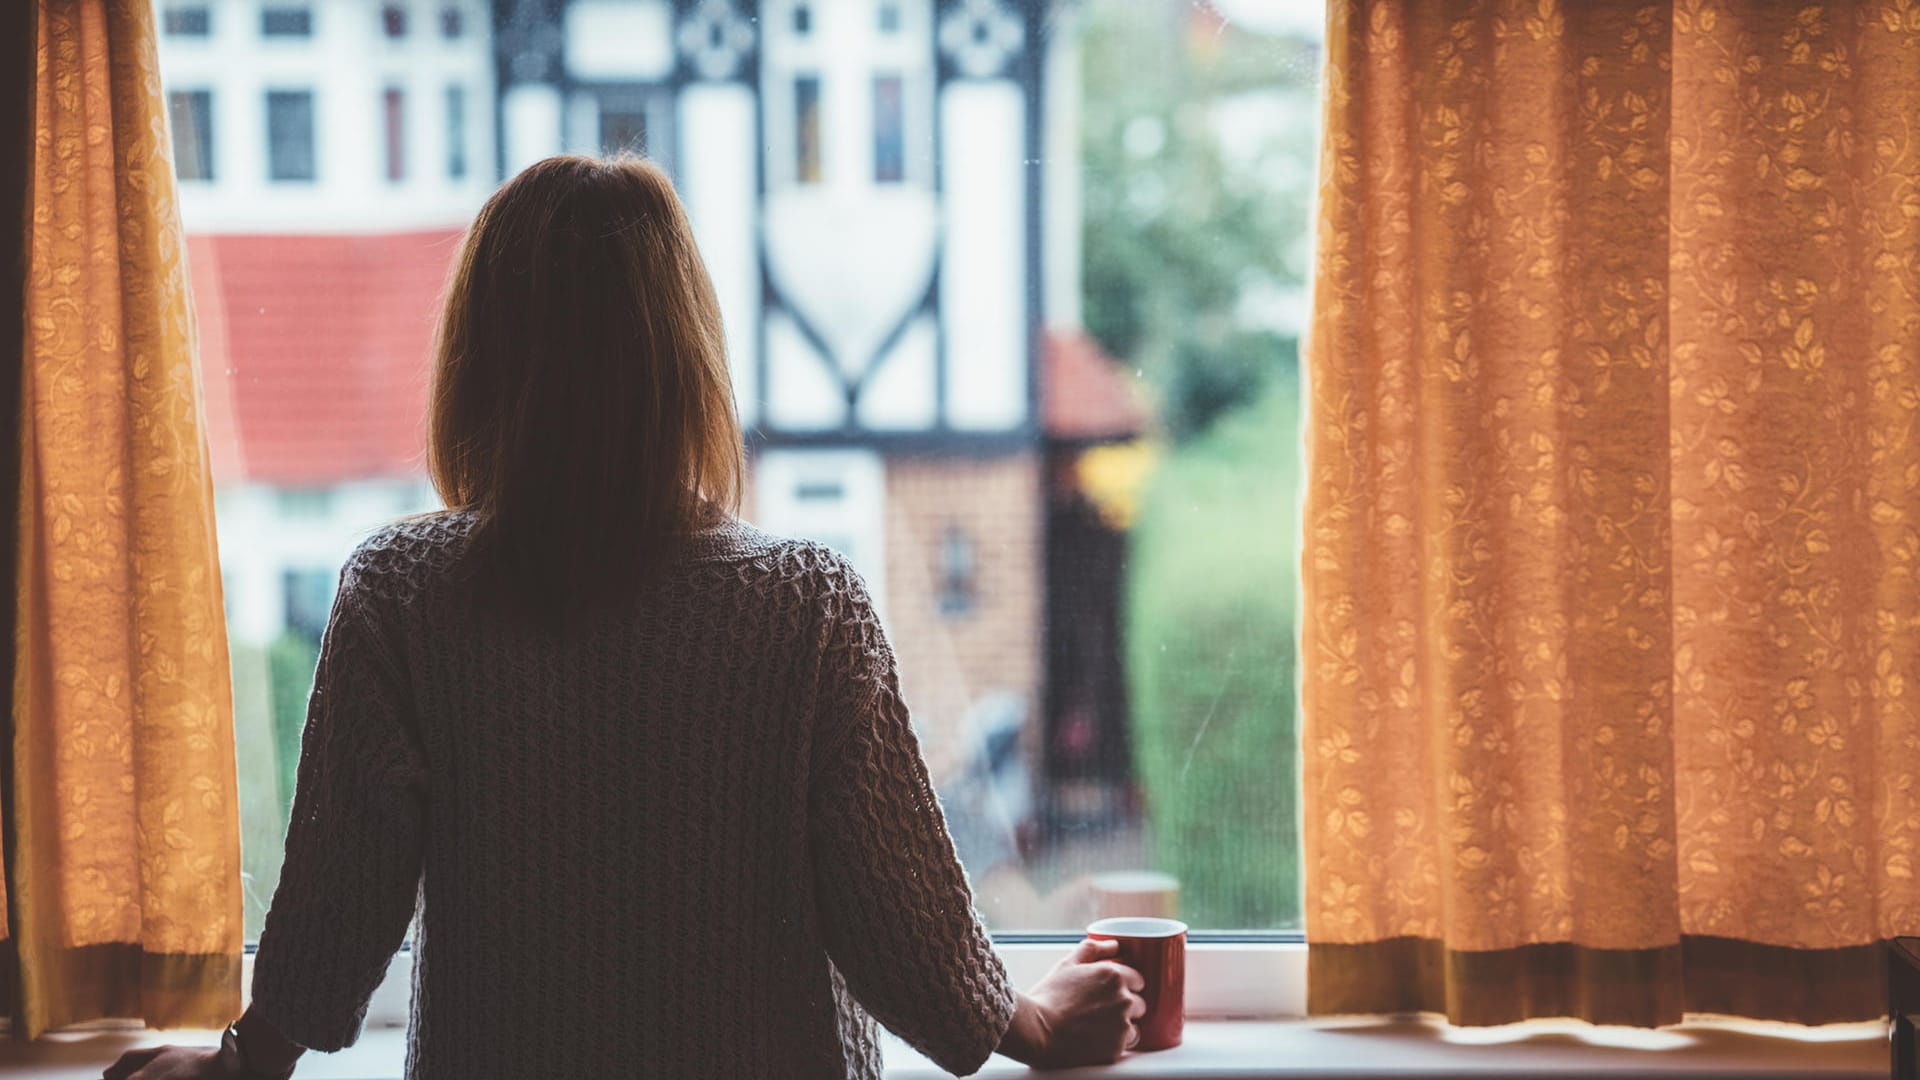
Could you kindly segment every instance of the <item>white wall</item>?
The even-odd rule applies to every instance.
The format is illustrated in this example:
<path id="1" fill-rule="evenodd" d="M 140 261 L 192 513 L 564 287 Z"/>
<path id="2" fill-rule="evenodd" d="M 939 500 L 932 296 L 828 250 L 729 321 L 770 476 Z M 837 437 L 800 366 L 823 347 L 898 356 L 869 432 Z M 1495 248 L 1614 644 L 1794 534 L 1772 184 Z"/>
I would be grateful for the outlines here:
<path id="1" fill-rule="evenodd" d="M 262 0 L 201 0 L 212 15 L 209 38 L 160 35 L 162 80 L 168 90 L 211 90 L 213 97 L 213 181 L 180 183 L 183 219 L 190 232 L 326 232 L 436 226 L 465 222 L 495 186 L 495 99 L 489 5 L 482 0 L 406 0 L 409 33 L 399 40 L 386 37 L 380 15 L 384 0 L 311 0 L 311 38 L 264 37 L 260 32 Z M 265 94 L 277 90 L 314 90 L 316 181 L 269 181 Z M 405 93 L 406 178 L 398 183 L 387 180 L 384 92 L 391 87 Z M 456 84 L 466 88 L 467 171 L 464 180 L 448 177 L 446 87 Z M 449 6 L 462 11 L 462 35 L 450 41 L 441 35 L 440 12 Z M 161 10 L 186 0 L 160 0 Z"/>

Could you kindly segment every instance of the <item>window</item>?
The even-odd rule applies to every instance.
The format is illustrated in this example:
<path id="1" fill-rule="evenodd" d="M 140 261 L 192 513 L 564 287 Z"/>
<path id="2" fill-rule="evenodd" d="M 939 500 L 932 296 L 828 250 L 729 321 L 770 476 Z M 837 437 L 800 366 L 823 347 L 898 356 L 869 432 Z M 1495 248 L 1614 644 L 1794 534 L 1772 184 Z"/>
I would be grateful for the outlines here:
<path id="1" fill-rule="evenodd" d="M 166 7 L 162 16 L 162 29 L 165 34 L 176 37 L 207 37 L 210 33 L 210 15 L 208 7 L 202 4 L 193 4 Z"/>
<path id="2" fill-rule="evenodd" d="M 954 616 L 963 615 L 973 610 L 975 602 L 975 550 L 972 540 L 964 529 L 956 525 L 947 527 L 940 547 L 941 611 L 943 615 Z"/>
<path id="3" fill-rule="evenodd" d="M 463 12 L 457 7 L 450 6 L 442 8 L 440 15 L 441 35 L 448 40 L 452 40 L 460 38 L 464 32 L 464 19 Z"/>
<path id="4" fill-rule="evenodd" d="M 876 183 L 899 183 L 905 177 L 904 147 L 904 99 L 903 81 L 899 75 L 883 75 L 875 78 L 873 86 L 874 136 L 874 179 Z"/>
<path id="5" fill-rule="evenodd" d="M 314 93 L 307 90 L 271 91 L 266 94 L 269 166 L 269 179 L 279 182 L 308 182 L 316 179 L 314 111 Z"/>
<path id="6" fill-rule="evenodd" d="M 284 522 L 295 523 L 325 520 L 333 509 L 333 491 L 327 488 L 305 487 L 283 487 L 275 491 L 277 510 Z"/>
<path id="7" fill-rule="evenodd" d="M 284 624 L 287 630 L 316 643 L 322 638 L 333 600 L 333 590 L 336 576 L 334 571 L 323 568 L 302 568 L 287 570 L 283 576 L 284 606 Z"/>
<path id="8" fill-rule="evenodd" d="M 212 93 L 207 90 L 169 91 L 168 102 L 176 175 L 180 180 L 205 182 L 214 180 Z"/>
<path id="9" fill-rule="evenodd" d="M 647 118 L 644 108 L 603 105 L 600 110 L 598 144 L 603 154 L 642 153 L 647 150 Z"/>
<path id="10" fill-rule="evenodd" d="M 510 171 L 563 148 L 669 150 L 723 312 L 737 398 L 750 443 L 748 521 L 843 549 L 877 596 L 940 798 L 993 931 L 1069 931 L 1122 902 L 1107 873 L 1152 871 L 1177 880 L 1180 913 L 1200 931 L 1292 932 L 1298 923 L 1294 639 L 1298 368 L 1316 151 L 1319 5 L 1076 0 L 1073 18 L 1031 19 L 1015 0 L 615 4 L 658 14 L 660 48 L 618 70 L 577 70 L 560 3 L 375 0 L 337 29 L 316 0 L 264 0 L 219 8 L 241 20 L 214 37 L 160 48 L 182 184 L 220 180 L 219 197 L 183 200 L 183 229 L 212 253 L 188 267 L 222 356 L 201 372 L 231 423 L 211 443 L 236 683 L 236 739 L 258 740 L 241 759 L 244 807 L 271 805 L 312 671 L 308 648 L 342 563 L 360 539 L 395 516 L 437 504 L 416 452 L 435 312 L 463 226 Z M 339 31 L 367 48 L 327 52 L 325 83 L 258 56 L 265 10 L 308 10 L 316 45 Z M 259 934 L 282 820 L 245 820 L 249 938 Z M 1059 46 L 1078 53 L 1075 64 L 1043 63 Z M 162 13 L 215 6 L 160 0 Z"/>
<path id="11" fill-rule="evenodd" d="M 794 82 L 794 96 L 796 115 L 796 176 L 800 183 L 819 183 L 822 175 L 820 97 L 821 84 L 818 76 L 802 76 Z"/>
<path id="12" fill-rule="evenodd" d="M 312 14 L 309 8 L 302 7 L 268 7 L 263 9 L 261 15 L 261 34 L 267 37 L 310 37 L 312 33 Z"/>
<path id="13" fill-rule="evenodd" d="M 459 85 L 449 85 L 445 91 L 445 107 L 447 150 L 447 174 L 449 179 L 464 179 L 468 173 L 467 150 L 466 89 Z"/>
<path id="14" fill-rule="evenodd" d="M 388 182 L 400 182 L 406 179 L 405 99 L 404 91 L 397 88 L 388 88 L 383 94 L 383 110 L 385 137 L 385 175 Z"/>

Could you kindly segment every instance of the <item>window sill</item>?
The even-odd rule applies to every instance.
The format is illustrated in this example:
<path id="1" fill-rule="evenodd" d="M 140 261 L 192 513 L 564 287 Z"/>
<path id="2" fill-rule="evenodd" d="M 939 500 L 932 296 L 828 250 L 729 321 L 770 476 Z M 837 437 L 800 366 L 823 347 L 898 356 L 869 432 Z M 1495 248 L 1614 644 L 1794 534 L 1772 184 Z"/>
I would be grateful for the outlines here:
<path id="1" fill-rule="evenodd" d="M 1340 1080 L 1554 1076 L 1574 1080 L 1674 1077 L 1689 1080 L 1728 1080 L 1773 1077 L 1801 1080 L 1877 1080 L 1887 1074 L 1887 1050 L 1881 1024 L 1857 1024 L 1811 1029 L 1707 1021 L 1654 1032 L 1590 1028 L 1571 1023 L 1543 1022 L 1500 1029 L 1455 1032 L 1426 1020 L 1357 1019 L 1314 1021 L 1212 1021 L 1189 1023 L 1186 1044 L 1171 1051 L 1133 1056 L 1113 1067 L 1050 1073 L 1061 1080 L 1107 1076 L 1183 1080 L 1336 1078 Z M 92 1031 L 57 1034 L 35 1043 L 0 1042 L 0 1079 L 93 1080 L 125 1050 L 164 1043 L 215 1045 L 217 1032 Z M 406 1034 L 404 1028 L 368 1028 L 357 1045 L 334 1054 L 310 1054 L 300 1062 L 295 1080 L 401 1080 Z M 946 1075 L 896 1042 L 888 1041 L 889 1080 L 928 1080 Z M 1026 1068 L 996 1056 L 978 1076 L 989 1077 L 1028 1075 Z"/>

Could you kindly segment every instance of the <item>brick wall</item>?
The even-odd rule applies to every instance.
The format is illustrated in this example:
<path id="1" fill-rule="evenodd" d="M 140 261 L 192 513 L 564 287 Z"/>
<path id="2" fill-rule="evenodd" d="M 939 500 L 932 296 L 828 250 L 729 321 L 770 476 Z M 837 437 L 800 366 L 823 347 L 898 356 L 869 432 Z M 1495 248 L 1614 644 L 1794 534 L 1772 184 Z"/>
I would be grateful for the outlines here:
<path id="1" fill-rule="evenodd" d="M 1039 454 L 1026 451 L 984 458 L 895 456 L 886 461 L 887 629 L 900 665 L 903 693 L 914 712 L 935 782 L 951 774 L 971 747 L 964 724 L 969 707 L 995 691 L 1011 691 L 1025 705 L 1027 761 L 1035 763 L 1043 660 L 1042 620 L 1043 494 Z M 974 569 L 971 607 L 962 611 L 943 611 L 943 546 L 950 528 L 970 539 Z"/>

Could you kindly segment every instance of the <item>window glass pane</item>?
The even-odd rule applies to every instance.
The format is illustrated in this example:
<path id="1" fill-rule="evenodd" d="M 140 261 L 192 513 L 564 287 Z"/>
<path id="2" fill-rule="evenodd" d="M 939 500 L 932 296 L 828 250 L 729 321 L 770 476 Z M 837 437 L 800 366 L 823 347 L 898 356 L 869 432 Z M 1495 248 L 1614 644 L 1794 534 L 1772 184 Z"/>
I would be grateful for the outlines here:
<path id="1" fill-rule="evenodd" d="M 267 7 L 261 11 L 261 31 L 264 36 L 285 37 L 307 37 L 312 35 L 312 12 L 306 7 Z"/>
<path id="2" fill-rule="evenodd" d="M 386 178 L 391 182 L 404 181 L 406 174 L 405 97 L 403 91 L 389 87 L 383 94 L 383 108 L 385 131 L 386 161 Z"/>
<path id="3" fill-rule="evenodd" d="M 203 4 L 168 6 L 162 14 L 162 29 L 165 34 L 175 36 L 207 37 L 210 32 L 210 16 L 208 8 Z"/>
<path id="4" fill-rule="evenodd" d="M 323 634 L 330 611 L 335 574 L 326 568 L 289 569 L 283 576 L 285 595 L 285 621 L 287 628 L 317 645 Z"/>
<path id="5" fill-rule="evenodd" d="M 283 487 L 274 491 L 281 519 L 292 521 L 304 520 L 308 521 L 325 520 L 332 510 L 334 492 L 330 488 L 318 487 Z"/>
<path id="6" fill-rule="evenodd" d="M 796 176 L 801 183 L 818 183 L 821 178 L 821 152 L 820 79 L 815 76 L 800 76 L 794 82 L 794 96 L 796 115 Z"/>
<path id="7" fill-rule="evenodd" d="M 462 35 L 464 26 L 463 12 L 459 8 L 447 7 L 441 10 L 441 30 L 443 38 L 456 39 Z"/>
<path id="8" fill-rule="evenodd" d="M 268 91 L 267 96 L 267 111 L 269 178 L 275 181 L 313 181 L 316 176 L 314 116 L 314 94 L 310 91 Z"/>
<path id="9" fill-rule="evenodd" d="M 207 181 L 214 179 L 213 158 L 212 95 L 208 90 L 175 90 L 168 93 L 169 121 L 171 126 L 176 173 L 180 180 Z"/>
<path id="10" fill-rule="evenodd" d="M 423 476 L 421 436 L 434 317 L 459 238 L 486 193 L 515 170 L 562 148 L 638 149 L 666 162 L 684 194 L 731 334 L 729 352 L 743 422 L 751 431 L 750 497 L 742 516 L 774 532 L 807 535 L 844 551 L 865 576 L 888 630 L 904 693 L 978 904 L 994 930 L 1077 929 L 1096 914 L 1173 910 L 1201 929 L 1274 930 L 1298 927 L 1299 823 L 1294 664 L 1299 498 L 1297 345 L 1304 319 L 1323 12 L 1317 0 L 762 0 L 658 5 L 662 16 L 615 66 L 575 70 L 573 45 L 610 6 L 579 1 L 360 4 L 360 19 L 296 0 L 236 5 L 243 23 L 223 39 L 176 28 L 172 14 L 209 5 L 170 3 L 160 47 L 192 259 L 233 666 L 250 938 L 257 936 L 277 874 L 299 734 L 322 629 L 341 562 L 364 536 L 396 516 L 438 505 Z M 251 11 L 313 11 L 308 35 L 273 42 L 275 66 L 263 87 Z M 408 175 L 408 137 L 460 184 L 385 185 Z M 236 129 L 219 132 L 229 173 L 215 173 L 213 116 L 218 101 Z"/>
<path id="11" fill-rule="evenodd" d="M 874 139 L 874 178 L 877 183 L 895 183 L 904 179 L 904 117 L 903 80 L 895 74 L 876 77 L 873 86 Z"/>
<path id="12" fill-rule="evenodd" d="M 600 112 L 599 146 L 604 154 L 641 153 L 646 149 L 647 123 L 644 109 L 603 106 Z"/>
<path id="13" fill-rule="evenodd" d="M 447 170 L 449 179 L 464 179 L 467 174 L 467 145 L 466 96 L 465 87 L 453 85 L 446 88 L 445 95 L 447 151 Z"/>

